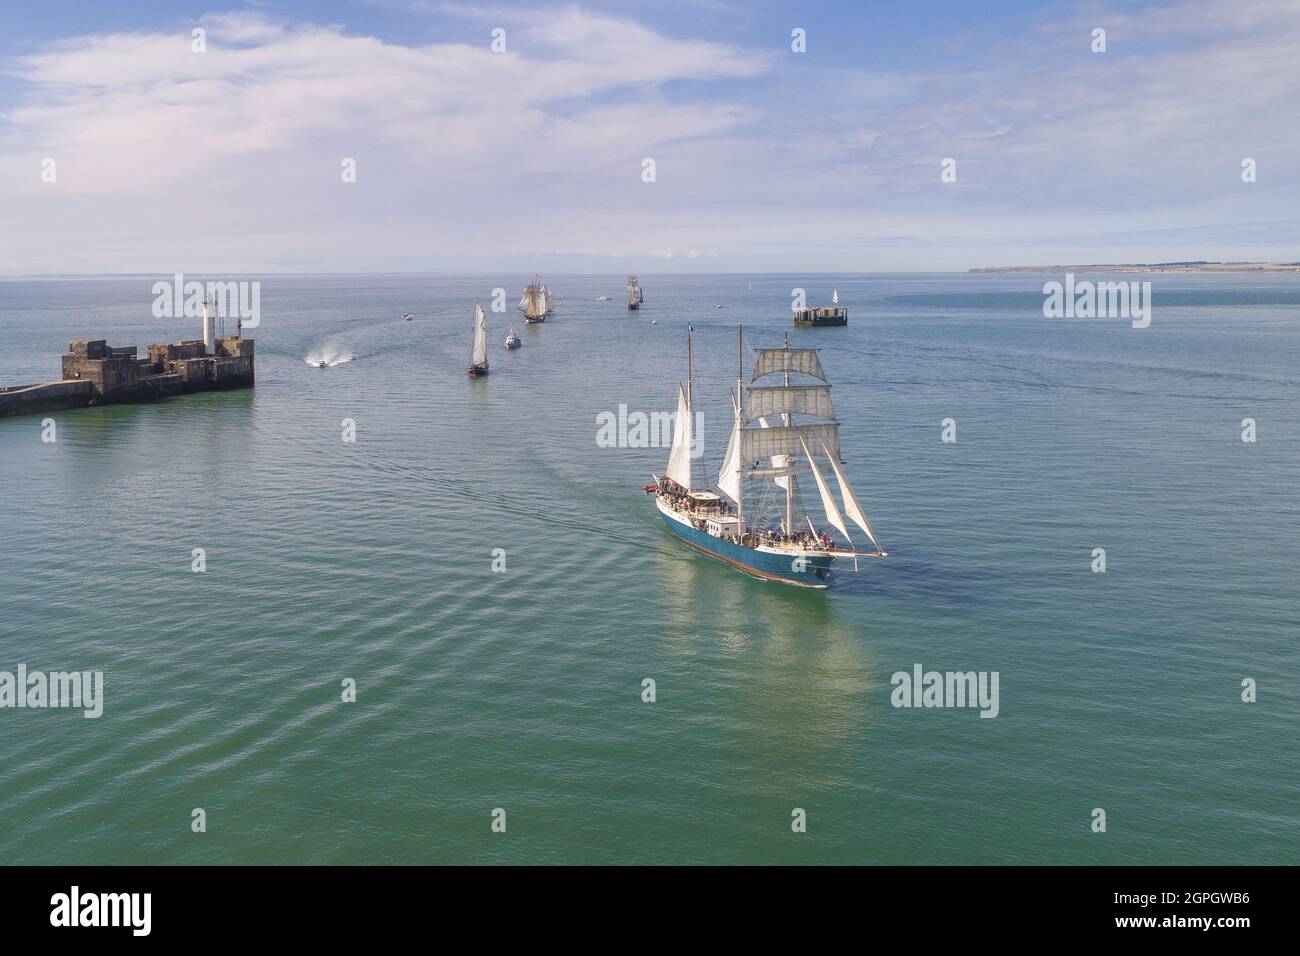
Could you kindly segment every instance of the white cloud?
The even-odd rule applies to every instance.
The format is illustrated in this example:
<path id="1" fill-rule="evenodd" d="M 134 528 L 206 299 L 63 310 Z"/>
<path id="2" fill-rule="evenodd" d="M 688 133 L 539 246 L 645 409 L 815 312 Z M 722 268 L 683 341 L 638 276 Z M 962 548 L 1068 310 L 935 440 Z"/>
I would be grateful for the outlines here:
<path id="1" fill-rule="evenodd" d="M 539 14 L 515 12 L 505 54 L 492 53 L 486 30 L 480 44 L 445 42 L 409 46 L 351 34 L 338 27 L 282 23 L 256 14 L 206 16 L 207 52 L 193 53 L 189 31 L 110 34 L 69 39 L 18 59 L 10 68 L 26 85 L 26 96 L 0 126 L 0 178 L 14 186 L 13 209 L 38 229 L 67 230 L 64 268 L 158 268 L 172 255 L 233 257 L 231 264 L 286 261 L 263 237 L 297 222 L 297 252 L 346 262 L 352 237 L 383 236 L 409 250 L 418 235 L 428 247 L 462 250 L 479 238 L 486 254 L 494 231 L 498 247 L 555 228 L 555 210 L 579 203 L 594 183 L 627 192 L 640 186 L 640 160 L 673 142 L 729 130 L 755 117 L 736 103 L 673 101 L 661 93 L 666 83 L 755 77 L 766 68 L 766 56 L 710 41 L 673 39 L 629 21 L 568 7 Z M 11 235 L 0 267 L 41 268 Z M 88 249 L 97 233 L 124 231 L 130 231 L 109 255 Z M 40 182 L 40 161 L 48 155 L 57 161 L 57 185 Z M 345 156 L 357 160 L 357 184 L 342 184 L 338 172 Z M 594 237 L 573 237 L 581 248 Z"/>
<path id="2" fill-rule="evenodd" d="M 1161 6 L 1091 5 L 966 56 L 891 72 L 823 66 L 811 55 L 795 74 L 779 48 L 759 52 L 722 41 L 673 38 L 629 19 L 570 7 L 541 10 L 469 7 L 477 42 L 390 43 L 338 27 L 285 22 L 254 13 L 208 15 L 208 52 L 192 53 L 188 28 L 65 39 L 5 65 L 22 83 L 18 104 L 0 119 L 0 178 L 9 228 L 0 231 L 0 271 L 116 271 L 467 268 L 547 249 L 566 260 L 657 259 L 706 269 L 724 248 L 729 269 L 957 267 L 985 262 L 984 246 L 1022 249 L 1021 258 L 1076 236 L 1124 235 L 1134 244 L 1217 223 L 1274 222 L 1300 198 L 1300 131 L 1288 120 L 1300 95 L 1300 0 L 1186 0 Z M 1244 155 L 1259 161 L 1260 182 L 1244 190 L 1236 171 Z M 1089 55 L 1086 40 L 1098 22 L 1109 29 L 1109 53 Z M 509 53 L 493 54 L 486 24 L 506 27 Z M 959 183 L 940 185 L 938 160 L 958 158 Z M 1235 254 L 1248 231 L 1237 230 L 1232 251 L 1203 239 L 1203 257 Z M 344 157 L 357 159 L 358 183 L 339 181 Z M 58 183 L 40 182 L 40 161 L 58 162 Z M 656 159 L 657 182 L 639 180 L 644 157 Z M 920 237 L 893 248 L 888 236 Z"/>

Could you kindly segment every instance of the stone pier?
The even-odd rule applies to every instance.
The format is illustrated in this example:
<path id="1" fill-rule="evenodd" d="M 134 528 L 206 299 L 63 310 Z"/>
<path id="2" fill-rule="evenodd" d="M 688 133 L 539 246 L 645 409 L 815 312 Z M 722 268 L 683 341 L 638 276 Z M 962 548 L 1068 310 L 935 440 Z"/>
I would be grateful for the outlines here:
<path id="1" fill-rule="evenodd" d="M 74 340 L 62 360 L 62 380 L 0 389 L 0 417 L 114 403 L 147 401 L 174 395 L 216 389 L 253 387 L 255 383 L 254 340 L 238 337 L 217 339 L 210 354 L 201 339 L 172 344 L 148 344 L 146 358 L 140 358 L 136 347 L 110 347 L 105 340 Z"/>

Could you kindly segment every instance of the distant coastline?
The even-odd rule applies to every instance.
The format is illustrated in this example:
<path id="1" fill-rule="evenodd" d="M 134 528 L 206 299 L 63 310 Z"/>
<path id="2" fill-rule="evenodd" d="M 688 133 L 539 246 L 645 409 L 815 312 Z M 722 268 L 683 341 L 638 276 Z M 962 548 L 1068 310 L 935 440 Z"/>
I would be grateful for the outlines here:
<path id="1" fill-rule="evenodd" d="M 1186 261 L 1182 262 L 1111 264 L 1076 264 L 1072 265 L 979 267 L 968 269 L 969 273 L 1058 273 L 1062 272 L 1153 273 L 1183 273 L 1300 272 L 1300 262 L 1285 263 L 1239 262 Z"/>

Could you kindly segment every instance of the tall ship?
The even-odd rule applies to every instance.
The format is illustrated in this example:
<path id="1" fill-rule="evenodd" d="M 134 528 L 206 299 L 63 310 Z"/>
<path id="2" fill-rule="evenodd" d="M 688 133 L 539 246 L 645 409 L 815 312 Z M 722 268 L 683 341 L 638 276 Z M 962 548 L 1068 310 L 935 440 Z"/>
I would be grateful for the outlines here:
<path id="1" fill-rule="evenodd" d="M 644 300 L 643 293 L 639 284 L 639 280 L 637 276 L 633 275 L 628 277 L 627 290 L 627 306 L 629 310 L 635 310 L 639 309 Z"/>
<path id="2" fill-rule="evenodd" d="M 526 323 L 532 324 L 544 322 L 547 316 L 553 314 L 553 297 L 538 275 L 534 275 L 533 280 L 526 288 L 517 307 L 523 314 Z"/>
<path id="3" fill-rule="evenodd" d="M 474 331 L 470 363 L 467 374 L 471 377 L 479 377 L 486 376 L 489 372 L 489 365 L 487 355 L 487 339 L 486 316 L 481 306 L 476 304 L 474 320 Z"/>
<path id="4" fill-rule="evenodd" d="M 855 572 L 861 558 L 886 556 L 842 467 L 838 428 L 828 383 L 816 349 L 791 349 L 787 338 L 782 348 L 754 349 L 752 377 L 746 384 L 743 326 L 739 334 L 739 374 L 732 397 L 734 424 L 718 478 L 712 486 L 697 480 L 693 457 L 694 401 L 690 327 L 687 340 L 688 383 L 680 389 L 667 473 L 643 489 L 654 496 L 663 521 L 672 532 L 691 546 L 759 578 L 814 588 L 827 588 L 836 559 L 852 559 Z M 826 526 L 818 527 L 803 506 L 799 478 L 811 474 Z M 847 530 L 850 522 L 865 535 L 872 549 L 858 549 Z M 838 484 L 839 501 L 829 488 L 828 475 Z"/>

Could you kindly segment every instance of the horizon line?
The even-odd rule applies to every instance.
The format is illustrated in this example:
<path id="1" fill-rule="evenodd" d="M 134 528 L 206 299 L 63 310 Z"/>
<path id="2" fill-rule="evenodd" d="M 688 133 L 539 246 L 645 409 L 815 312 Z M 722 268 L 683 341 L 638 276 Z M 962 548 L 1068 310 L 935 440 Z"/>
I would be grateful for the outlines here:
<path id="1" fill-rule="evenodd" d="M 643 270 L 634 272 L 571 272 L 549 271 L 545 275 L 556 276 L 599 277 L 641 275 L 668 276 L 705 276 L 722 275 L 755 276 L 818 275 L 931 275 L 940 274 L 963 275 L 970 273 L 971 269 L 960 270 L 823 271 L 765 272 L 648 272 Z M 236 270 L 182 272 L 178 274 L 202 276 L 221 275 L 322 276 L 331 277 L 476 277 L 501 275 L 503 271 L 403 272 L 352 271 L 346 272 L 314 271 Z M 152 278 L 178 275 L 175 269 L 155 272 L 43 273 L 0 273 L 0 280 L 31 279 L 124 278 Z"/>

